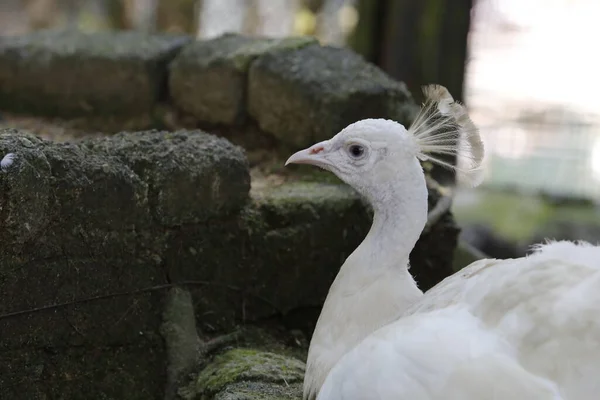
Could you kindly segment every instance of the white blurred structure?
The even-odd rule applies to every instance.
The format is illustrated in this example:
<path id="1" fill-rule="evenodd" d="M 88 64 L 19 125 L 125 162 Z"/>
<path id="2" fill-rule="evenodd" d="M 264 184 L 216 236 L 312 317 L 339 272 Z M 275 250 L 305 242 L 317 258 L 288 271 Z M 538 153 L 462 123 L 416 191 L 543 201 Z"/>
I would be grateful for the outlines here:
<path id="1" fill-rule="evenodd" d="M 600 37 L 600 3 L 596 0 L 478 0 L 474 15 L 474 23 L 470 38 L 470 58 L 468 64 L 466 82 L 466 102 L 476 123 L 481 127 L 487 151 L 486 166 L 488 173 L 486 183 L 493 186 L 512 186 L 595 199 L 600 199 L 600 83 L 597 77 L 600 70 L 600 57 L 590 46 L 590 39 Z"/>
<path id="2" fill-rule="evenodd" d="M 198 37 L 205 38 L 212 38 L 227 32 L 241 32 L 246 11 L 246 6 L 247 0 L 205 0 L 201 11 L 200 26 L 200 32 L 198 32 Z"/>

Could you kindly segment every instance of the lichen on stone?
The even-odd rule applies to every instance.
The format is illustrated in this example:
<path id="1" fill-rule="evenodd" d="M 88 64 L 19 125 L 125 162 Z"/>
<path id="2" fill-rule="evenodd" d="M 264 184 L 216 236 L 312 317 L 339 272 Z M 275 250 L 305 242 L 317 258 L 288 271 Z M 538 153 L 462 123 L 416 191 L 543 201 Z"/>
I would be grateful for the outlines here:
<path id="1" fill-rule="evenodd" d="M 197 41 L 186 46 L 170 65 L 170 75 L 169 82 L 171 95 L 176 106 L 204 122 L 214 123 L 237 124 L 243 122 L 246 116 L 247 71 L 252 62 L 264 54 L 275 52 L 282 49 L 293 49 L 317 42 L 312 38 L 301 37 L 277 39 L 260 37 L 252 38 L 237 34 L 228 33 L 213 39 Z"/>
<path id="2" fill-rule="evenodd" d="M 152 114 L 153 109 L 166 94 L 164 88 L 167 77 L 167 64 L 184 44 L 193 39 L 187 36 L 163 34 L 159 35 L 149 35 L 138 32 L 108 32 L 95 34 L 67 31 L 40 31 L 21 36 L 3 37 L 0 43 L 0 108 L 15 112 L 72 118 L 84 116 L 116 116 L 127 117 Z"/>
<path id="3" fill-rule="evenodd" d="M 259 382 L 263 384 L 277 384 L 283 387 L 303 381 L 305 365 L 299 360 L 278 354 L 247 348 L 237 348 L 216 356 L 212 362 L 201 372 L 194 383 L 195 387 L 194 392 L 201 396 L 191 398 L 207 399 L 235 384 L 251 382 Z"/>
<path id="4" fill-rule="evenodd" d="M 366 118 L 390 118 L 406 124 L 413 116 L 412 98 L 404 84 L 393 80 L 380 69 L 349 50 L 314 44 L 295 49 L 288 49 L 263 55 L 250 65 L 248 80 L 248 106 L 250 114 L 264 131 L 275 136 L 281 142 L 293 147 L 305 147 L 321 140 L 329 139 L 350 123 Z"/>
<path id="5" fill-rule="evenodd" d="M 281 385 L 269 383 L 257 382 L 244 382 L 231 385 L 224 390 L 218 393 L 213 400 L 300 400 L 302 395 L 302 387 L 301 383 L 297 383 L 288 385 Z"/>

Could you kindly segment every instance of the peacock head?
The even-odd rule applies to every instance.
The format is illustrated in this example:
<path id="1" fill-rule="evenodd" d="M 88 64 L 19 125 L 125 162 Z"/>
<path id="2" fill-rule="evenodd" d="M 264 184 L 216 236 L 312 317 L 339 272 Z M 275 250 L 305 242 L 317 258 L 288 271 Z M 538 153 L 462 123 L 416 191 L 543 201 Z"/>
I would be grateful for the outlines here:
<path id="1" fill-rule="evenodd" d="M 358 191 L 365 195 L 372 193 L 374 186 L 380 187 L 388 182 L 410 182 L 415 179 L 423 179 L 423 172 L 419 161 L 428 161 L 457 171 L 461 176 L 462 180 L 474 186 L 480 182 L 482 176 L 480 168 L 483 156 L 483 145 L 477 129 L 468 116 L 465 107 L 455 101 L 444 87 L 437 85 L 431 85 L 424 88 L 426 100 L 411 126 L 407 130 L 401 123 L 384 119 L 365 119 L 349 125 L 332 138 L 318 143 L 297 152 L 288 159 L 286 164 L 311 164 L 330 171 Z M 460 155 L 463 166 L 458 167 L 447 162 L 439 155 Z"/>

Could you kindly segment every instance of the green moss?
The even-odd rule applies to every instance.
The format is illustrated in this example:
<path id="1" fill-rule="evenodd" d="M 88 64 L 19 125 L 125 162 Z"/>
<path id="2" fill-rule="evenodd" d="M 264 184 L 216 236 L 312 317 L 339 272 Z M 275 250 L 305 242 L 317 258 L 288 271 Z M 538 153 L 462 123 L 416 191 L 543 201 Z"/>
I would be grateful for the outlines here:
<path id="1" fill-rule="evenodd" d="M 206 395 L 215 394 L 232 384 L 247 381 L 259 381 L 264 383 L 289 384 L 301 382 L 304 375 L 304 364 L 296 359 L 273 353 L 248 348 L 240 349 L 231 350 L 218 356 L 201 372 L 196 381 L 197 392 Z"/>
<path id="2" fill-rule="evenodd" d="M 334 174 L 328 171 L 324 171 L 318 168 L 314 168 L 313 166 L 301 166 L 296 170 L 302 174 L 300 176 L 302 181 L 309 182 L 331 183 L 336 184 L 342 184 L 343 182 Z"/>
<path id="3" fill-rule="evenodd" d="M 300 204 L 305 204 L 309 200 L 316 203 L 329 204 L 335 207 L 338 205 L 344 206 L 356 200 L 358 196 L 350 187 L 343 185 L 331 184 L 316 182 L 303 182 L 299 181 L 279 186 L 262 191 L 262 196 L 258 195 L 266 202 L 285 209 L 289 205 L 296 206 Z"/>
<path id="4" fill-rule="evenodd" d="M 171 132 L 167 131 L 125 132 L 107 138 L 84 142 L 85 146 L 101 154 L 116 156 L 148 184 L 148 202 L 154 218 L 166 225 L 178 225 L 182 223 L 194 223 L 199 221 L 198 217 L 204 218 L 229 211 L 238 211 L 246 203 L 250 180 L 243 151 L 226 140 L 197 130 Z"/>
<path id="5" fill-rule="evenodd" d="M 256 326 L 248 325 L 243 327 L 243 334 L 242 334 L 244 346 L 253 348 L 257 350 L 272 352 L 296 359 L 304 362 L 306 360 L 308 348 L 308 342 L 302 333 L 295 332 L 291 332 L 286 329 L 281 331 L 280 327 L 275 328 L 267 326 Z"/>
<path id="6" fill-rule="evenodd" d="M 301 399 L 302 393 L 301 383 L 285 385 L 280 385 L 268 383 L 256 382 L 244 382 L 232 385 L 227 388 L 215 396 L 214 400 L 297 400 Z"/>
<path id="7" fill-rule="evenodd" d="M 260 191 L 253 196 L 267 223 L 272 227 L 282 227 L 296 224 L 302 225 L 308 221 L 331 218 L 333 220 L 342 218 L 351 210 L 362 211 L 362 215 L 356 219 L 357 223 L 369 226 L 369 218 L 366 212 L 367 208 L 355 191 L 346 185 L 312 182 L 292 182 L 273 188 Z"/>
<path id="8" fill-rule="evenodd" d="M 316 42 L 315 38 L 305 37 L 298 37 L 296 38 L 272 39 L 256 39 L 249 41 L 243 46 L 237 49 L 229 55 L 235 67 L 241 71 L 247 71 L 250 64 L 255 58 L 267 52 L 271 51 L 284 50 L 282 49 L 290 50 L 299 49 L 310 44 L 315 44 Z"/>

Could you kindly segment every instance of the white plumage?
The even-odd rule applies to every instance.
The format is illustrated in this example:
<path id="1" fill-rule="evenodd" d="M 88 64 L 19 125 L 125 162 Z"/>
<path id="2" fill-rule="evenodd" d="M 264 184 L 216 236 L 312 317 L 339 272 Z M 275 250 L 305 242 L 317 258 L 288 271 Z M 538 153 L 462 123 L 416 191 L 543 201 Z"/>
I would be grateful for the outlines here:
<path id="1" fill-rule="evenodd" d="M 430 86 L 425 91 L 428 99 L 409 131 L 396 122 L 385 120 L 364 120 L 350 125 L 333 138 L 296 153 L 286 163 L 312 164 L 331 171 L 368 199 L 374 210 L 374 221 L 367 237 L 345 262 L 331 287 L 311 340 L 304 386 L 304 399 L 335 400 L 381 399 L 386 400 L 488 400 L 542 399 L 587 400 L 600 399 L 600 248 L 586 243 L 556 242 L 540 246 L 528 257 L 511 260 L 481 260 L 446 279 L 423 295 L 408 271 L 408 257 L 427 221 L 427 191 L 420 159 L 444 165 L 438 154 L 455 154 L 460 147 L 467 160 L 457 173 L 475 185 L 480 179 L 483 148 L 476 129 L 460 104 L 456 103 L 442 86 Z"/>
<path id="2" fill-rule="evenodd" d="M 14 162 L 15 154 L 13 153 L 7 153 L 0 161 L 0 169 L 4 172 L 6 172 Z"/>

